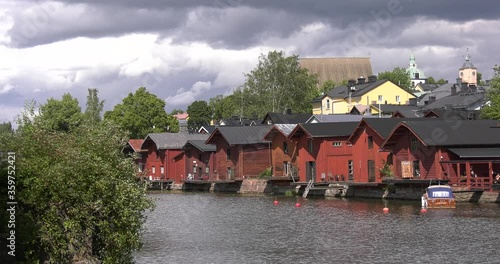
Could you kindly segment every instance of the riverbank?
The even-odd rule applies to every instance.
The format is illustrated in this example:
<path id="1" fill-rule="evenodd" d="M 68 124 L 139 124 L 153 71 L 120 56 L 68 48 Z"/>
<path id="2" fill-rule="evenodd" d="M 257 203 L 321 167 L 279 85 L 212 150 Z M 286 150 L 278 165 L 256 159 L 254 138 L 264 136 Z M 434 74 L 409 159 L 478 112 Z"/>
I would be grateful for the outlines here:
<path id="1" fill-rule="evenodd" d="M 358 183 L 346 182 L 324 183 L 315 183 L 314 187 L 309 189 L 308 196 L 327 197 L 362 198 L 382 199 L 405 200 L 420 200 L 421 196 L 429 185 L 428 181 L 421 180 L 419 181 L 409 181 L 378 183 Z M 238 193 L 242 194 L 251 193 L 273 194 L 282 195 L 288 194 L 303 195 L 308 183 L 296 182 L 284 179 L 245 179 L 238 181 L 210 182 L 206 181 L 187 181 L 180 184 L 171 184 L 163 188 L 172 191 L 191 191 L 230 193 Z M 461 188 L 453 188 L 457 202 L 492 203 L 500 203 L 500 192 L 496 191 L 469 190 Z"/>

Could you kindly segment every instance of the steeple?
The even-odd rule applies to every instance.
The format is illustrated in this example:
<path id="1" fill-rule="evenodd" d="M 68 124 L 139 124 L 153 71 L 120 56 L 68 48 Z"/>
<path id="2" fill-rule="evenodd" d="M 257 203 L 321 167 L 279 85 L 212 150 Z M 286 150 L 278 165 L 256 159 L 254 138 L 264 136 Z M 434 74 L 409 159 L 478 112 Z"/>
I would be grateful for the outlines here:
<path id="1" fill-rule="evenodd" d="M 413 87 L 417 85 L 419 83 L 425 83 L 427 78 L 426 77 L 423 71 L 417 67 L 417 65 L 415 57 L 412 50 L 412 52 L 409 58 L 409 65 L 406 71 L 410 76 L 411 82 L 411 86 Z"/>
<path id="2" fill-rule="evenodd" d="M 467 83 L 468 86 L 476 86 L 477 84 L 477 68 L 473 65 L 471 61 L 471 57 L 469 53 L 469 49 L 467 47 L 466 54 L 464 57 L 465 61 L 461 68 L 459 70 L 459 79 L 460 77 L 462 83 Z"/>
<path id="3" fill-rule="evenodd" d="M 409 67 L 412 68 L 410 67 L 415 67 L 415 68 L 417 67 L 415 57 L 413 54 L 413 53 L 412 51 L 409 61 Z"/>

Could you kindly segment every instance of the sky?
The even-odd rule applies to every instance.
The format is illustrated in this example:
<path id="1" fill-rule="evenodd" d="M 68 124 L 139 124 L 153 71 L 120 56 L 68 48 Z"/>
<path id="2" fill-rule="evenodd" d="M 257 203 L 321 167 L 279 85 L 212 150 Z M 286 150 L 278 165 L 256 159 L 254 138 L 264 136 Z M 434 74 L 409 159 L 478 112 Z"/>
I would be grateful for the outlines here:
<path id="1" fill-rule="evenodd" d="M 500 5 L 497 0 L 469 1 L 460 0 L 452 1 L 382 0 L 318 1 L 296 0 L 281 1 L 273 0 L 109 0 L 55 1 L 33 0 L 0 0 L 0 122 L 11 121 L 22 111 L 26 101 L 33 99 L 42 104 L 50 98 L 60 99 L 64 93 L 69 93 L 78 99 L 84 112 L 88 88 L 98 88 L 100 99 L 105 100 L 104 110 L 110 110 L 131 92 L 142 86 L 166 102 L 166 111 L 184 109 L 195 100 L 206 100 L 219 94 L 228 95 L 245 81 L 244 74 L 250 72 L 257 64 L 259 56 L 273 50 L 282 50 L 288 55 L 296 54 L 300 57 L 370 57 L 374 74 L 400 67 L 407 67 L 409 57 L 413 52 L 418 66 L 429 76 L 454 82 L 468 50 L 474 64 L 483 75 L 483 79 L 491 79 L 493 66 L 500 63 Z"/>

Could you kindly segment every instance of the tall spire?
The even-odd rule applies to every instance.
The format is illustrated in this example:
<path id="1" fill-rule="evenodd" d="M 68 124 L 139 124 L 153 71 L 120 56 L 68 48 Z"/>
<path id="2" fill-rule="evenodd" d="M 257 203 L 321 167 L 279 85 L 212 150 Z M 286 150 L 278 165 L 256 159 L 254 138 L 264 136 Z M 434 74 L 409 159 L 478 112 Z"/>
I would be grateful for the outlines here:
<path id="1" fill-rule="evenodd" d="M 469 54 L 469 50 L 467 47 L 466 52 L 465 60 L 466 62 L 470 61 L 471 58 Z"/>
<path id="2" fill-rule="evenodd" d="M 413 53 L 413 50 L 412 52 L 409 59 L 409 67 L 416 67 L 417 65 L 416 66 L 416 61 L 415 57 Z"/>

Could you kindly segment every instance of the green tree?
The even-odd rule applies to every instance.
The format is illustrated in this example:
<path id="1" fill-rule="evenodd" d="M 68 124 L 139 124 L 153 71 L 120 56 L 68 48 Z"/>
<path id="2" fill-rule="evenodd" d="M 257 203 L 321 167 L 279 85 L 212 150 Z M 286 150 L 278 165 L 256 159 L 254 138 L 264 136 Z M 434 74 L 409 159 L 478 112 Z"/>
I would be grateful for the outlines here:
<path id="1" fill-rule="evenodd" d="M 65 131 L 67 132 L 81 124 L 83 118 L 79 104 L 77 99 L 73 97 L 68 93 L 65 93 L 60 101 L 53 98 L 48 99 L 46 104 L 40 106 L 40 115 L 36 117 L 37 121 L 45 125 L 49 128 L 53 130 L 60 131 Z"/>
<path id="2" fill-rule="evenodd" d="M 217 121 L 226 118 L 230 117 L 237 114 L 239 115 L 241 110 L 240 104 L 241 100 L 241 95 L 239 100 L 236 98 L 239 93 L 233 93 L 233 94 L 225 97 L 221 95 L 217 95 L 209 100 L 209 107 L 211 112 L 212 118 Z"/>
<path id="3" fill-rule="evenodd" d="M 143 86 L 134 93 L 130 93 L 126 98 L 124 98 L 121 104 L 116 105 L 112 111 L 107 111 L 104 115 L 105 120 L 111 120 L 127 131 L 130 138 L 145 138 L 148 133 L 156 133 L 169 131 L 172 132 L 178 132 L 178 121 L 173 117 L 168 115 L 165 110 L 165 102 L 155 95 L 150 93 Z"/>
<path id="4" fill-rule="evenodd" d="M 406 69 L 398 67 L 397 67 L 390 71 L 382 72 L 378 74 L 378 79 L 381 80 L 386 79 L 406 90 L 410 90 L 411 88 L 411 81 L 410 76 L 406 71 Z"/>
<path id="5" fill-rule="evenodd" d="M 117 126 L 107 121 L 95 124 L 83 123 L 69 132 L 53 130 L 49 119 L 30 120 L 35 109 L 26 109 L 20 117 L 18 130 L 7 138 L 0 135 L 0 149 L 16 152 L 16 196 L 18 204 L 16 210 L 16 250 L 23 263 L 131 263 L 133 251 L 141 246 L 140 234 L 145 218 L 143 214 L 153 206 L 152 202 L 145 194 L 144 185 L 136 179 L 136 166 L 131 158 L 125 156 L 121 151 L 127 140 L 127 134 Z"/>
<path id="6" fill-rule="evenodd" d="M 196 129 L 204 125 L 206 125 L 210 123 L 211 117 L 211 110 L 206 101 L 194 101 L 192 104 L 187 107 L 187 112 L 189 116 L 188 123 L 188 128 L 192 129 Z"/>
<path id="7" fill-rule="evenodd" d="M 104 104 L 104 100 L 100 101 L 98 97 L 98 90 L 95 88 L 89 88 L 88 91 L 87 101 L 86 105 L 86 109 L 84 115 L 85 119 L 91 123 L 95 124 L 101 121 L 101 116 L 103 109 Z"/>
<path id="8" fill-rule="evenodd" d="M 481 118 L 487 119 L 500 120 L 500 65 L 495 65 L 494 70 L 494 76 L 491 80 L 490 87 L 486 97 L 490 104 L 481 109 Z"/>
<path id="9" fill-rule="evenodd" d="M 286 57 L 283 51 L 271 51 L 266 55 L 260 54 L 258 65 L 249 73 L 245 74 L 246 80 L 242 87 L 241 105 L 243 109 L 244 116 L 255 114 L 263 116 L 268 112 L 282 111 L 286 108 L 291 108 L 295 112 L 302 112 L 306 113 L 311 112 L 311 101 L 317 94 L 317 76 L 313 74 L 309 74 L 308 70 L 300 67 L 298 55 L 294 55 Z M 234 94 L 237 95 L 237 89 Z"/>
<path id="10" fill-rule="evenodd" d="M 482 74 L 483 73 L 477 72 L 477 85 L 480 86 L 484 86 L 487 84 L 483 81 L 482 77 Z"/>
<path id="11" fill-rule="evenodd" d="M 431 76 L 430 76 L 426 79 L 426 83 L 429 84 L 437 84 L 436 80 Z"/>
<path id="12" fill-rule="evenodd" d="M 11 122 L 9 121 L 10 122 L 6 122 L 0 123 L 0 134 L 7 133 L 13 133 L 13 130 Z"/>
<path id="13" fill-rule="evenodd" d="M 184 110 L 179 109 L 175 109 L 171 111 L 170 115 L 184 114 Z"/>
<path id="14" fill-rule="evenodd" d="M 448 82 L 444 79 L 442 78 L 438 80 L 437 81 L 436 83 L 440 85 L 446 84 Z"/>
<path id="15" fill-rule="evenodd" d="M 328 80 L 324 82 L 320 88 L 320 92 L 325 93 L 336 87 L 338 85 L 332 80 Z"/>

